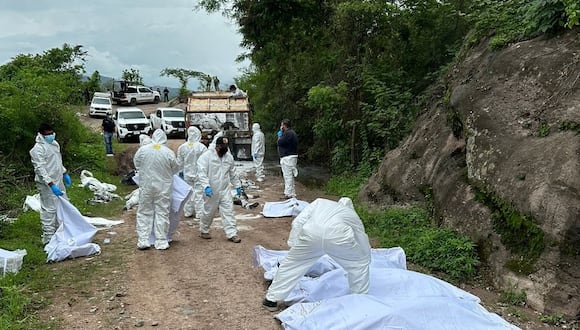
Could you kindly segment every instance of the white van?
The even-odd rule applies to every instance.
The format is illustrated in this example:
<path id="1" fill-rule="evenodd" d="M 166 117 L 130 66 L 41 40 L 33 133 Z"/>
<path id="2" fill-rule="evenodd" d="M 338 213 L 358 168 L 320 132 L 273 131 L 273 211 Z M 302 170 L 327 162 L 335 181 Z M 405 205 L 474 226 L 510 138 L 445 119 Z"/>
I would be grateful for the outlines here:
<path id="1" fill-rule="evenodd" d="M 127 108 L 117 108 L 117 109 L 113 117 L 115 124 L 115 128 L 118 142 L 123 142 L 130 138 L 134 138 L 138 139 L 139 134 L 149 134 L 151 127 L 149 119 L 146 117 L 141 109 L 134 107 Z"/>
<path id="2" fill-rule="evenodd" d="M 95 92 L 91 101 L 89 112 L 90 117 L 100 116 L 104 117 L 108 114 L 112 114 L 112 102 L 110 93 Z"/>

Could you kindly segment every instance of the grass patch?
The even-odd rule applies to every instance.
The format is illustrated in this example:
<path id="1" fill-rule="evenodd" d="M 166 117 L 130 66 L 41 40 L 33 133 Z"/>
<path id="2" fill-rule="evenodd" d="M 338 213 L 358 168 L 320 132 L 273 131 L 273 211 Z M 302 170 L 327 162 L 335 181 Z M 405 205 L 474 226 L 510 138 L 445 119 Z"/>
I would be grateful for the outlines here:
<path id="1" fill-rule="evenodd" d="M 27 253 L 23 260 L 22 268 L 15 274 L 10 273 L 0 279 L 0 329 L 55 329 L 59 327 L 59 320 L 41 320 L 37 317 L 38 311 L 50 304 L 50 295 L 55 289 L 80 291 L 96 278 L 100 278 L 100 271 L 102 263 L 113 263 L 117 265 L 124 265 L 121 255 L 104 258 L 68 260 L 57 264 L 46 264 L 46 257 L 40 237 L 42 232 L 39 215 L 36 211 L 28 211 L 18 215 L 17 220 L 11 223 L 0 222 L 0 248 L 7 250 L 26 249 Z M 84 144 L 78 149 L 73 147 L 69 149 L 75 161 L 70 161 L 78 167 L 67 166 L 73 181 L 67 193 L 72 204 L 76 206 L 82 214 L 99 217 L 110 218 L 118 215 L 125 202 L 123 197 L 136 187 L 122 185 L 120 177 L 109 174 L 116 166 L 114 158 L 105 158 L 101 139 L 100 143 Z M 105 204 L 90 205 L 86 202 L 94 196 L 88 188 L 77 186 L 81 183 L 79 175 L 81 169 L 90 170 L 98 181 L 114 184 L 118 187 L 116 192 L 121 198 Z M 31 195 L 36 193 L 32 183 L 27 183 L 11 191 L 5 192 L 2 196 L 9 196 L 15 201 L 10 203 L 16 205 L 20 208 L 26 195 Z"/>
<path id="2" fill-rule="evenodd" d="M 361 188 L 366 182 L 367 178 L 360 175 L 348 175 L 344 174 L 339 176 L 333 176 L 327 183 L 325 187 L 326 192 L 338 196 L 344 197 L 348 197 L 354 202 L 357 198 L 359 192 Z"/>
<path id="3" fill-rule="evenodd" d="M 391 208 L 381 213 L 373 213 L 359 212 L 364 223 L 368 235 L 377 239 L 382 247 L 388 247 L 399 246 L 404 249 L 408 260 L 418 265 L 433 271 L 439 271 L 448 275 L 451 280 L 469 280 L 475 275 L 478 262 L 474 244 L 468 239 L 451 230 L 432 226 L 427 211 L 420 208 Z"/>
<path id="4" fill-rule="evenodd" d="M 511 284 L 506 290 L 502 290 L 500 293 L 499 302 L 514 306 L 525 306 L 527 295 L 524 289 L 518 290 L 518 288 Z"/>

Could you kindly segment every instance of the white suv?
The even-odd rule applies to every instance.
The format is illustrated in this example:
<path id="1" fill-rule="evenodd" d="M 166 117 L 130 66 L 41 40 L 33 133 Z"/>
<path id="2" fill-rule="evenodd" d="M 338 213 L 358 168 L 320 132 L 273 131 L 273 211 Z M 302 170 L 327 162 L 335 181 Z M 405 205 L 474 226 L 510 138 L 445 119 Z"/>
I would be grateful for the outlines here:
<path id="1" fill-rule="evenodd" d="M 151 128 L 150 122 L 141 109 L 134 107 L 130 107 L 128 108 L 118 108 L 114 115 L 114 119 L 117 137 L 117 142 L 123 142 L 127 139 L 132 137 L 137 138 L 141 134 L 147 134 L 150 132 Z"/>
<path id="2" fill-rule="evenodd" d="M 95 92 L 90 104 L 89 113 L 89 117 L 101 116 L 105 116 L 108 114 L 112 114 L 112 102 L 110 94 L 111 93 Z"/>

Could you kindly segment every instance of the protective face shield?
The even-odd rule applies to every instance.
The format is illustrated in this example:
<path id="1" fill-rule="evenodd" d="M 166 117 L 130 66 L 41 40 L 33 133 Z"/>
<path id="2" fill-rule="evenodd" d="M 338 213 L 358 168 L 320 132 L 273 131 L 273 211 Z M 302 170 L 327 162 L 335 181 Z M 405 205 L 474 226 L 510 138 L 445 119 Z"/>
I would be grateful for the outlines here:
<path id="1" fill-rule="evenodd" d="M 56 133 L 53 132 L 52 134 L 44 135 L 43 136 L 45 141 L 50 144 L 55 140 Z"/>

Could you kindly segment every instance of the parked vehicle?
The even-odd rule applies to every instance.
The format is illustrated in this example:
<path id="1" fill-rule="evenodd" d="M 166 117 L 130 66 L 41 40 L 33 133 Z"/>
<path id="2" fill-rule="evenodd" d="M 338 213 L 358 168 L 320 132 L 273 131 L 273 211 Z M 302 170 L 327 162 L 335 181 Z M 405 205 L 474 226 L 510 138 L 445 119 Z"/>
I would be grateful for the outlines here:
<path id="1" fill-rule="evenodd" d="M 167 136 L 177 136 L 185 138 L 186 131 L 185 124 L 185 111 L 181 109 L 175 108 L 159 108 L 149 116 L 151 124 L 153 130 L 160 128 L 165 132 Z"/>
<path id="2" fill-rule="evenodd" d="M 113 95 L 112 100 L 117 104 L 129 104 L 134 106 L 139 103 L 159 103 L 161 98 L 160 93 L 148 87 L 139 85 L 130 85 L 125 81 L 113 81 Z"/>
<path id="3" fill-rule="evenodd" d="M 151 126 L 149 121 L 141 109 L 134 107 L 127 108 L 117 108 L 113 118 L 115 122 L 115 129 L 118 142 L 124 142 L 130 138 L 137 138 L 141 134 L 148 134 L 151 130 Z"/>
<path id="4" fill-rule="evenodd" d="M 105 116 L 108 114 L 112 114 L 112 102 L 110 94 L 111 93 L 95 92 L 91 101 L 89 109 L 89 117 L 101 116 Z"/>
<path id="5" fill-rule="evenodd" d="M 186 126 L 197 126 L 202 132 L 202 134 L 207 135 L 220 130 L 229 138 L 229 148 L 235 160 L 252 160 L 251 150 L 252 130 L 251 107 L 247 95 L 232 97 L 229 92 L 217 91 L 213 92 L 194 92 L 188 98 L 188 102 L 186 112 Z"/>

